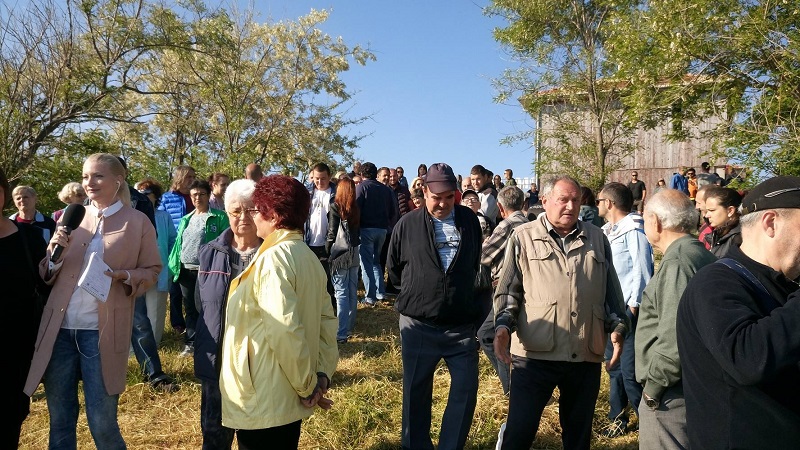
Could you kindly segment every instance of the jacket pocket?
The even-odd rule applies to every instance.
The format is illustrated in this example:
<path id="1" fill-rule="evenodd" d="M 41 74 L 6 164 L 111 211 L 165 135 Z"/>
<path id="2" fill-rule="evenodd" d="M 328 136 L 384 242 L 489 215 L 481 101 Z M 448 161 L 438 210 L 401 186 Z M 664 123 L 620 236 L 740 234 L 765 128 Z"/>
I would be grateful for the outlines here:
<path id="1" fill-rule="evenodd" d="M 521 308 L 518 320 L 517 335 L 526 351 L 537 352 L 551 351 L 554 347 L 554 341 L 556 314 L 556 307 L 557 301 L 549 301 L 532 303 Z"/>
<path id="2" fill-rule="evenodd" d="M 587 336 L 588 340 L 588 348 L 591 353 L 602 356 L 604 355 L 607 342 L 607 335 L 605 331 L 605 311 L 603 305 L 594 305 L 592 311 L 592 316 L 589 325 L 590 329 Z"/>

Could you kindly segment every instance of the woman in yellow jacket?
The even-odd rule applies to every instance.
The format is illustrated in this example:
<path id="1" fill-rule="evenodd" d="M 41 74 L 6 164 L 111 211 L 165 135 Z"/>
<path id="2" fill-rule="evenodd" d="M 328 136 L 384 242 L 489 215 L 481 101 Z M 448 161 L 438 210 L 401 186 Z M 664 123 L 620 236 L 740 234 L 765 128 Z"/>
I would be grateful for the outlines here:
<path id="1" fill-rule="evenodd" d="M 326 286 L 327 278 L 319 260 L 304 242 L 302 230 L 310 208 L 310 197 L 304 186 L 292 177 L 274 175 L 263 178 L 257 185 L 253 197 L 255 209 L 246 211 L 252 216 L 259 236 L 264 240 L 253 261 L 231 284 L 227 306 L 220 365 L 220 385 L 222 400 L 222 424 L 237 431 L 239 450 L 250 450 L 258 448 L 281 449 L 296 449 L 299 442 L 301 422 L 312 414 L 314 407 L 330 408 L 332 402 L 324 397 L 338 361 L 336 337 L 337 322 Z"/>

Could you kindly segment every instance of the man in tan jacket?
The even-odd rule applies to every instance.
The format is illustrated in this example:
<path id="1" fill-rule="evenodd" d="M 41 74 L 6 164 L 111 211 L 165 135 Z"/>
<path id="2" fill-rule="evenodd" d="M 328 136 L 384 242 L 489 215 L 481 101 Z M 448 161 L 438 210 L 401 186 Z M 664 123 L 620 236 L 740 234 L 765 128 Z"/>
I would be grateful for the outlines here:
<path id="1" fill-rule="evenodd" d="M 601 365 L 609 331 L 614 350 L 610 365 L 620 358 L 625 333 L 629 328 L 621 288 L 612 262 L 610 244 L 600 229 L 578 221 L 581 192 L 579 183 L 570 177 L 560 176 L 544 182 L 541 191 L 545 214 L 530 223 L 519 226 L 509 240 L 494 299 L 495 313 L 495 352 L 501 360 L 512 365 L 508 419 L 502 438 L 502 449 L 529 449 L 536 435 L 543 410 L 556 386 L 560 392 L 559 401 L 564 449 L 589 449 L 592 435 L 591 426 L 600 385 Z M 510 355 L 507 347 L 513 332 Z"/>

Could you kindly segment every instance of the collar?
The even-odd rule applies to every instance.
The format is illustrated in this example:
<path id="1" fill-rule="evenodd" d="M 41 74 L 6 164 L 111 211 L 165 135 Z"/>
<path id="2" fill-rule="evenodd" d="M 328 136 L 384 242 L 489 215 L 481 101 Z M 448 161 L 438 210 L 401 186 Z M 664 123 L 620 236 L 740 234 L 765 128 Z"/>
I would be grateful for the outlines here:
<path id="1" fill-rule="evenodd" d="M 609 239 L 610 240 L 633 230 L 644 230 L 644 222 L 642 216 L 635 212 L 631 212 L 613 225 L 610 222 L 603 225 L 602 229 Z"/>
<path id="2" fill-rule="evenodd" d="M 558 236 L 559 239 L 564 239 L 569 236 L 577 233 L 577 231 L 579 228 L 578 223 L 576 223 L 574 228 L 566 235 L 568 236 L 561 237 L 550 222 L 546 215 L 542 215 L 542 218 L 545 225 L 548 233 L 555 236 Z"/>
<path id="3" fill-rule="evenodd" d="M 118 200 L 110 206 L 101 209 L 96 207 L 91 201 L 88 208 L 90 214 L 95 217 L 109 217 L 121 210 L 123 206 L 122 201 Z"/>

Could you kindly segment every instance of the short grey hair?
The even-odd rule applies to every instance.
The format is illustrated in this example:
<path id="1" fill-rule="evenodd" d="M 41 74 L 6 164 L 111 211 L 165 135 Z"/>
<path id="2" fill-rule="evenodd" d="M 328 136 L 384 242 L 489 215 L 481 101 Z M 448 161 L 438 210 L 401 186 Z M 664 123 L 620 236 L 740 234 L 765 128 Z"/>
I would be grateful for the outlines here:
<path id="1" fill-rule="evenodd" d="M 573 184 L 579 192 L 581 189 L 581 185 L 577 180 L 572 177 L 565 175 L 560 175 L 545 180 L 542 184 L 540 191 L 540 196 L 549 198 L 550 194 L 558 182 L 563 181 Z"/>
<path id="2" fill-rule="evenodd" d="M 676 190 L 662 190 L 649 199 L 645 207 L 644 214 L 652 214 L 656 216 L 664 229 L 677 232 L 690 233 L 697 228 L 699 217 L 699 213 L 688 197 L 683 192 Z"/>
<path id="3" fill-rule="evenodd" d="M 791 214 L 791 210 L 796 210 L 796 208 L 777 208 L 773 209 L 768 209 L 746 214 L 740 216 L 739 221 L 741 228 L 749 228 L 760 222 L 766 212 L 772 211 L 778 216 L 784 216 Z M 741 206 L 739 209 L 740 214 L 743 212 Z"/>
<path id="4" fill-rule="evenodd" d="M 511 211 L 520 211 L 523 206 L 525 198 L 524 192 L 519 188 L 515 186 L 508 186 L 501 189 L 498 193 L 497 199 L 498 203 L 502 205 L 504 209 Z"/>
<path id="5" fill-rule="evenodd" d="M 255 188 L 256 182 L 250 179 L 238 179 L 230 183 L 224 194 L 224 202 L 226 206 L 237 201 L 241 203 L 246 202 L 251 202 Z"/>

